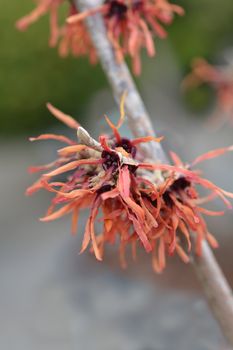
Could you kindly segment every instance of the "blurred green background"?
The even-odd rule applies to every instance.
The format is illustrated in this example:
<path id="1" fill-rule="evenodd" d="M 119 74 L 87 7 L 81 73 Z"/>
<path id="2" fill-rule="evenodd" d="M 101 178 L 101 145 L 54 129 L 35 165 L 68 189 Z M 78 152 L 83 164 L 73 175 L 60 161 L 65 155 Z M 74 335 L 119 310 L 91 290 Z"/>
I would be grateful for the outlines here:
<path id="1" fill-rule="evenodd" d="M 48 49 L 48 16 L 43 17 L 40 21 L 33 25 L 25 33 L 19 32 L 15 29 L 15 21 L 30 11 L 33 7 L 33 2 L 29 0 L 14 1 L 0 0 L 1 11 L 0 16 L 1 26 L 0 33 L 1 51 L 0 60 L 1 64 L 0 83 L 1 96 L 0 101 L 0 133 L 6 135 L 20 133 L 27 134 L 36 130 L 41 130 L 55 122 L 45 109 L 45 104 L 48 100 L 65 111 L 81 116 L 93 94 L 107 85 L 107 84 L 99 65 L 94 67 L 89 65 L 88 59 L 76 59 L 71 57 L 64 59 L 58 58 L 57 49 Z M 190 60 L 195 56 L 204 56 L 211 60 L 215 60 L 215 53 L 220 51 L 232 44 L 233 16 L 233 0 L 225 0 L 220 3 L 218 0 L 197 0 L 193 1 L 183 0 L 176 2 L 185 8 L 186 14 L 183 18 L 176 18 L 173 25 L 169 28 L 169 39 L 179 60 L 181 68 L 184 74 L 188 71 Z M 205 87 L 197 91 L 188 93 L 184 101 L 197 111 L 207 104 L 211 96 L 210 90 Z M 61 14 L 61 22 L 67 10 L 65 5 Z"/>

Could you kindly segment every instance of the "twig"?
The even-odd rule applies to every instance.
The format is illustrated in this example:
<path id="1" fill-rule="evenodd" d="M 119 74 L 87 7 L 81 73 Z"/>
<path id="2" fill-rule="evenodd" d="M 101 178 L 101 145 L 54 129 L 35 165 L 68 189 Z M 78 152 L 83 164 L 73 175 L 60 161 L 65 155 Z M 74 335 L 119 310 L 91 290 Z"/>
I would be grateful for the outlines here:
<path id="1" fill-rule="evenodd" d="M 200 257 L 194 255 L 192 261 L 193 266 L 196 273 L 204 291 L 209 305 L 212 312 L 216 319 L 220 325 L 223 332 L 228 341 L 233 347 L 233 298 L 231 289 L 223 273 L 216 260 L 214 255 L 207 242 L 203 240 L 202 249 L 202 256 Z"/>
<path id="2" fill-rule="evenodd" d="M 131 130 L 135 137 L 142 137 L 150 135 L 156 136 L 155 135 L 151 121 L 143 102 L 138 92 L 127 66 L 124 61 L 117 63 L 114 52 L 106 34 L 106 30 L 102 18 L 102 16 L 97 14 L 87 19 L 88 28 L 99 57 L 101 65 L 112 88 L 115 99 L 119 103 L 124 93 L 127 92 L 127 97 L 125 100 L 125 109 L 128 119 L 128 123 Z M 164 160 L 166 159 L 165 155 L 160 144 L 152 142 L 147 144 L 142 144 L 143 152 L 147 158 L 152 158 L 157 161 Z M 78 8 L 84 11 L 85 10 L 98 6 L 102 2 L 98 0 L 75 0 Z"/>
<path id="3" fill-rule="evenodd" d="M 130 128 L 135 137 L 141 137 L 149 135 L 155 135 L 150 118 L 146 110 L 143 102 L 139 94 L 126 65 L 125 62 L 117 63 L 113 49 L 107 35 L 105 26 L 101 15 L 97 14 L 86 19 L 88 28 L 104 71 L 112 88 L 115 98 L 119 104 L 123 92 L 127 91 L 125 103 L 125 107 L 129 125 Z M 226 338 L 233 347 L 233 299 L 231 289 L 222 272 L 207 242 L 203 242 L 203 253 L 201 257 L 194 257 L 192 263 L 201 283 L 211 310 L 219 324 Z M 160 144 L 156 143 L 149 143 L 144 145 L 144 150 L 145 156 L 155 161 L 167 161 L 165 154 Z M 101 4 L 100 0 L 74 0 L 80 10 L 84 11 Z"/>

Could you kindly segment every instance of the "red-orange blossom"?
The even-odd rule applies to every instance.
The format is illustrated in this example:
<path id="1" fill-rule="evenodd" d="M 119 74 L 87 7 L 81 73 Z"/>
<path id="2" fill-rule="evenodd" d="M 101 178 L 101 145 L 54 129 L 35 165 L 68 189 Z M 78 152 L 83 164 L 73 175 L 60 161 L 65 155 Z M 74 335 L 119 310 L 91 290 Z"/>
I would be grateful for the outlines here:
<path id="1" fill-rule="evenodd" d="M 166 264 L 166 256 L 177 253 L 186 264 L 189 260 L 189 254 L 192 248 L 191 235 L 193 235 L 196 254 L 202 255 L 202 242 L 205 238 L 213 248 L 217 247 L 217 242 L 208 230 L 203 215 L 224 215 L 223 211 L 217 212 L 205 209 L 200 205 L 217 197 L 223 200 L 227 207 L 232 208 L 227 197 L 233 198 L 233 194 L 221 189 L 210 181 L 202 177 L 199 172 L 191 169 L 197 164 L 203 161 L 233 150 L 232 146 L 215 150 L 198 157 L 190 164 L 184 164 L 177 155 L 171 152 L 171 157 L 175 165 L 147 163 L 141 162 L 142 157 L 138 145 L 143 142 L 158 142 L 162 140 L 150 136 L 143 138 L 130 140 L 121 136 L 119 130 L 125 114 L 121 105 L 121 116 L 117 127 L 106 117 L 108 123 L 112 130 L 112 135 L 101 135 L 98 142 L 93 140 L 84 142 L 89 136 L 74 119 L 48 104 L 48 107 L 52 114 L 70 127 L 78 131 L 80 138 L 80 143 L 63 136 L 51 134 L 41 135 L 30 140 L 54 139 L 66 143 L 67 146 L 58 150 L 58 158 L 50 164 L 30 168 L 31 173 L 40 171 L 44 172 L 36 182 L 27 190 L 27 194 L 31 194 L 40 189 L 44 189 L 55 194 L 51 204 L 45 216 L 40 221 L 52 221 L 70 213 L 72 217 L 72 233 L 76 234 L 79 214 L 81 209 L 88 208 L 90 212 L 86 225 L 82 244 L 81 253 L 89 247 L 98 260 L 102 260 L 106 243 L 119 244 L 121 266 L 126 266 L 125 253 L 126 246 L 131 245 L 133 256 L 136 256 L 136 246 L 142 246 L 152 257 L 152 264 L 155 271 L 161 272 Z M 200 198 L 196 188 L 198 184 L 210 192 L 206 197 Z M 162 175 L 158 179 L 155 170 L 160 171 Z M 81 137 L 84 131 L 85 138 Z"/>

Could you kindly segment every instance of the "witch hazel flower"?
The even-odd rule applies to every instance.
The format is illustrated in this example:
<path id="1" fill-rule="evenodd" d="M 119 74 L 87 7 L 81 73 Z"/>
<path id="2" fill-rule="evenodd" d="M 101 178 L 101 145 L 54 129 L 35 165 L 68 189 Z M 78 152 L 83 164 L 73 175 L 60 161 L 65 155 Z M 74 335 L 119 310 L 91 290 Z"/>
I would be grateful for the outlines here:
<path id="1" fill-rule="evenodd" d="M 49 12 L 50 18 L 50 30 L 49 47 L 56 47 L 58 44 L 58 50 L 61 57 L 66 57 L 71 53 L 74 57 L 85 56 L 89 56 L 90 62 L 93 64 L 95 64 L 97 60 L 95 50 L 90 37 L 86 29 L 84 24 L 80 22 L 75 24 L 69 25 L 65 22 L 62 26 L 59 25 L 58 16 L 60 7 L 68 1 L 65 0 L 37 0 L 37 6 L 31 12 L 16 22 L 16 26 L 18 30 L 24 31 L 28 29 L 28 27 L 37 21 L 43 16 Z M 70 1 L 67 17 L 77 15 L 78 11 L 76 6 L 74 6 Z"/>
<path id="2" fill-rule="evenodd" d="M 210 86 L 215 90 L 217 99 L 216 113 L 212 119 L 214 122 L 215 118 L 217 122 L 223 121 L 224 122 L 230 120 L 233 124 L 233 67 L 232 62 L 224 66 L 215 66 L 208 63 L 205 59 L 201 58 L 195 58 L 192 63 L 192 69 L 191 73 L 187 75 L 183 82 L 183 86 L 185 89 L 190 88 L 194 88 L 204 84 L 208 84 Z"/>
<path id="3" fill-rule="evenodd" d="M 180 6 L 170 3 L 166 0 L 106 0 L 103 5 L 70 17 L 67 22 L 71 24 L 79 22 L 87 17 L 100 12 L 104 17 L 108 35 L 108 37 L 112 44 L 115 51 L 116 59 L 120 62 L 126 54 L 131 57 L 133 66 L 133 72 L 137 75 L 139 75 L 141 71 L 141 64 L 140 53 L 142 48 L 145 48 L 149 56 L 154 56 L 156 52 L 153 39 L 155 37 L 164 38 L 168 35 L 162 25 L 168 25 L 172 23 L 175 14 L 183 15 L 184 11 Z"/>
<path id="4" fill-rule="evenodd" d="M 58 158 L 50 164 L 30 168 L 29 172 L 43 172 L 38 180 L 27 189 L 28 196 L 41 189 L 55 193 L 46 215 L 40 220 L 47 223 L 68 214 L 72 216 L 72 233 L 76 234 L 80 210 L 89 208 L 89 213 L 84 232 L 81 250 L 82 253 L 89 247 L 98 260 L 103 260 L 105 245 L 110 244 L 119 245 L 120 260 L 122 267 L 126 267 L 126 246 L 131 246 L 133 258 L 136 257 L 137 246 L 141 246 L 152 258 L 152 265 L 155 271 L 159 273 L 165 268 L 167 256 L 173 256 L 176 252 L 185 263 L 189 262 L 190 251 L 195 250 L 197 255 L 202 255 L 202 242 L 206 239 L 214 249 L 218 246 L 217 241 L 208 230 L 203 215 L 217 216 L 224 215 L 224 211 L 216 212 L 202 207 L 202 203 L 209 202 L 218 196 L 231 209 L 231 204 L 227 198 L 233 198 L 233 193 L 227 192 L 201 176 L 199 172 L 191 169 L 198 163 L 233 150 L 233 146 L 212 151 L 198 157 L 190 164 L 184 164 L 177 155 L 171 153 L 174 165 L 147 163 L 141 161 L 142 155 L 138 146 L 143 142 L 160 142 L 162 138 L 146 137 L 131 140 L 120 135 L 119 130 L 124 118 L 124 109 L 121 105 L 121 117 L 116 127 L 107 116 L 106 120 L 112 131 L 112 135 L 100 135 L 99 140 L 94 140 L 74 119 L 48 104 L 48 108 L 54 116 L 76 131 L 80 143 L 61 135 L 47 134 L 30 139 L 31 141 L 49 139 L 60 141 L 68 145 L 58 150 Z M 204 197 L 200 197 L 196 186 L 200 186 L 210 192 Z"/>

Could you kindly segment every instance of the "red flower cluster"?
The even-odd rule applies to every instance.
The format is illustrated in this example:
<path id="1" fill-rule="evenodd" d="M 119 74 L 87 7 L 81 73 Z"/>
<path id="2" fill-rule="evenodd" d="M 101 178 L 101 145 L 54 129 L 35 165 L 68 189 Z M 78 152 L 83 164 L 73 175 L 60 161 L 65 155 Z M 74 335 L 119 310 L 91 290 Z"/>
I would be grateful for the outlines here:
<path id="1" fill-rule="evenodd" d="M 202 241 L 206 238 L 213 248 L 218 246 L 215 239 L 209 232 L 202 215 L 222 215 L 224 212 L 215 212 L 202 208 L 201 204 L 211 200 L 217 196 L 221 198 L 227 206 L 232 207 L 226 197 L 233 198 L 233 194 L 225 191 L 208 180 L 201 177 L 199 173 L 189 169 L 204 160 L 213 158 L 233 149 L 233 147 L 224 148 L 209 152 L 199 157 L 191 165 L 183 164 L 176 154 L 171 153 L 174 165 L 146 163 L 139 161 L 141 157 L 140 152 L 137 146 L 142 142 L 161 141 L 152 137 L 148 137 L 131 140 L 121 137 L 118 130 L 122 123 L 124 115 L 123 106 L 121 108 L 121 117 L 117 126 L 113 125 L 111 121 L 106 117 L 107 121 L 113 132 L 111 136 L 101 135 L 98 143 L 72 118 L 64 114 L 49 104 L 48 107 L 52 114 L 70 127 L 77 130 L 80 143 L 60 135 L 48 134 L 39 136 L 30 140 L 56 139 L 69 145 L 58 150 L 58 159 L 49 164 L 30 168 L 30 172 L 47 171 L 27 190 L 27 194 L 31 194 L 42 188 L 55 194 L 46 216 L 40 221 L 50 221 L 72 213 L 72 233 L 76 233 L 79 213 L 82 208 L 89 208 L 90 214 L 86 224 L 81 252 L 85 251 L 89 245 L 98 260 L 102 260 L 106 243 L 119 243 L 121 266 L 126 267 L 125 252 L 126 246 L 131 245 L 134 258 L 137 245 L 143 246 L 146 251 L 152 254 L 153 269 L 157 272 L 161 272 L 166 264 L 166 256 L 176 253 L 187 263 L 192 245 L 191 240 L 191 231 L 194 239 L 196 253 L 202 255 Z M 196 189 L 196 185 L 200 185 L 211 192 L 206 197 L 200 198 Z"/>
<path id="2" fill-rule="evenodd" d="M 185 12 L 180 6 L 174 4 L 170 4 L 168 0 L 106 0 L 102 6 L 80 14 L 74 4 L 70 4 L 68 24 L 66 22 L 61 28 L 58 23 L 58 10 L 65 0 L 38 0 L 38 4 L 33 11 L 18 21 L 16 25 L 19 30 L 25 30 L 33 23 L 46 13 L 50 13 L 50 36 L 49 45 L 54 48 L 59 42 L 59 52 L 62 57 L 67 56 L 70 52 L 75 56 L 79 56 L 88 55 L 92 64 L 97 61 L 95 50 L 86 28 L 82 21 L 86 17 L 99 12 L 103 14 L 105 21 L 109 38 L 115 50 L 118 61 L 122 60 L 123 56 L 129 54 L 133 62 L 133 70 L 135 74 L 140 74 L 141 68 L 140 54 L 141 48 L 145 47 L 149 56 L 155 56 L 155 48 L 153 40 L 154 35 L 164 39 L 167 34 L 161 24 L 168 25 L 172 22 L 175 13 L 181 15 Z"/>
<path id="3" fill-rule="evenodd" d="M 155 56 L 155 48 L 153 40 L 154 35 L 160 38 L 164 38 L 168 35 L 161 24 L 168 25 L 172 23 L 174 14 L 184 15 L 184 10 L 179 6 L 174 4 L 170 4 L 168 0 L 106 0 L 103 5 L 96 9 L 92 9 L 72 17 L 67 21 L 70 23 L 75 23 L 98 12 L 103 14 L 109 38 L 115 50 L 118 61 L 121 61 L 123 56 L 128 54 L 132 58 L 133 66 L 133 70 L 136 75 L 140 74 L 141 68 L 140 52 L 143 47 L 145 47 L 149 56 Z"/>
<path id="4" fill-rule="evenodd" d="M 232 65 L 221 67 L 210 65 L 207 61 L 202 58 L 195 58 L 192 63 L 192 71 L 184 80 L 183 84 L 185 88 L 190 87 L 196 87 L 202 84 L 209 84 L 216 91 L 217 97 L 217 112 L 216 117 L 219 118 L 233 121 L 233 72 Z"/>
<path id="5" fill-rule="evenodd" d="M 65 21 L 65 24 L 60 27 L 58 21 L 58 15 L 59 9 L 67 0 L 38 0 L 38 3 L 35 9 L 30 13 L 24 17 L 17 21 L 16 26 L 19 30 L 24 31 L 41 17 L 47 13 L 51 14 L 50 15 L 50 33 L 49 46 L 54 47 L 58 45 L 59 49 L 59 53 L 61 57 L 66 57 L 70 53 L 76 57 L 83 56 L 89 56 L 90 62 L 94 64 L 97 60 L 95 50 L 92 43 L 88 33 L 83 23 L 75 23 L 68 25 Z M 72 4 L 70 4 L 69 7 L 68 17 L 78 14 L 76 7 Z"/>

